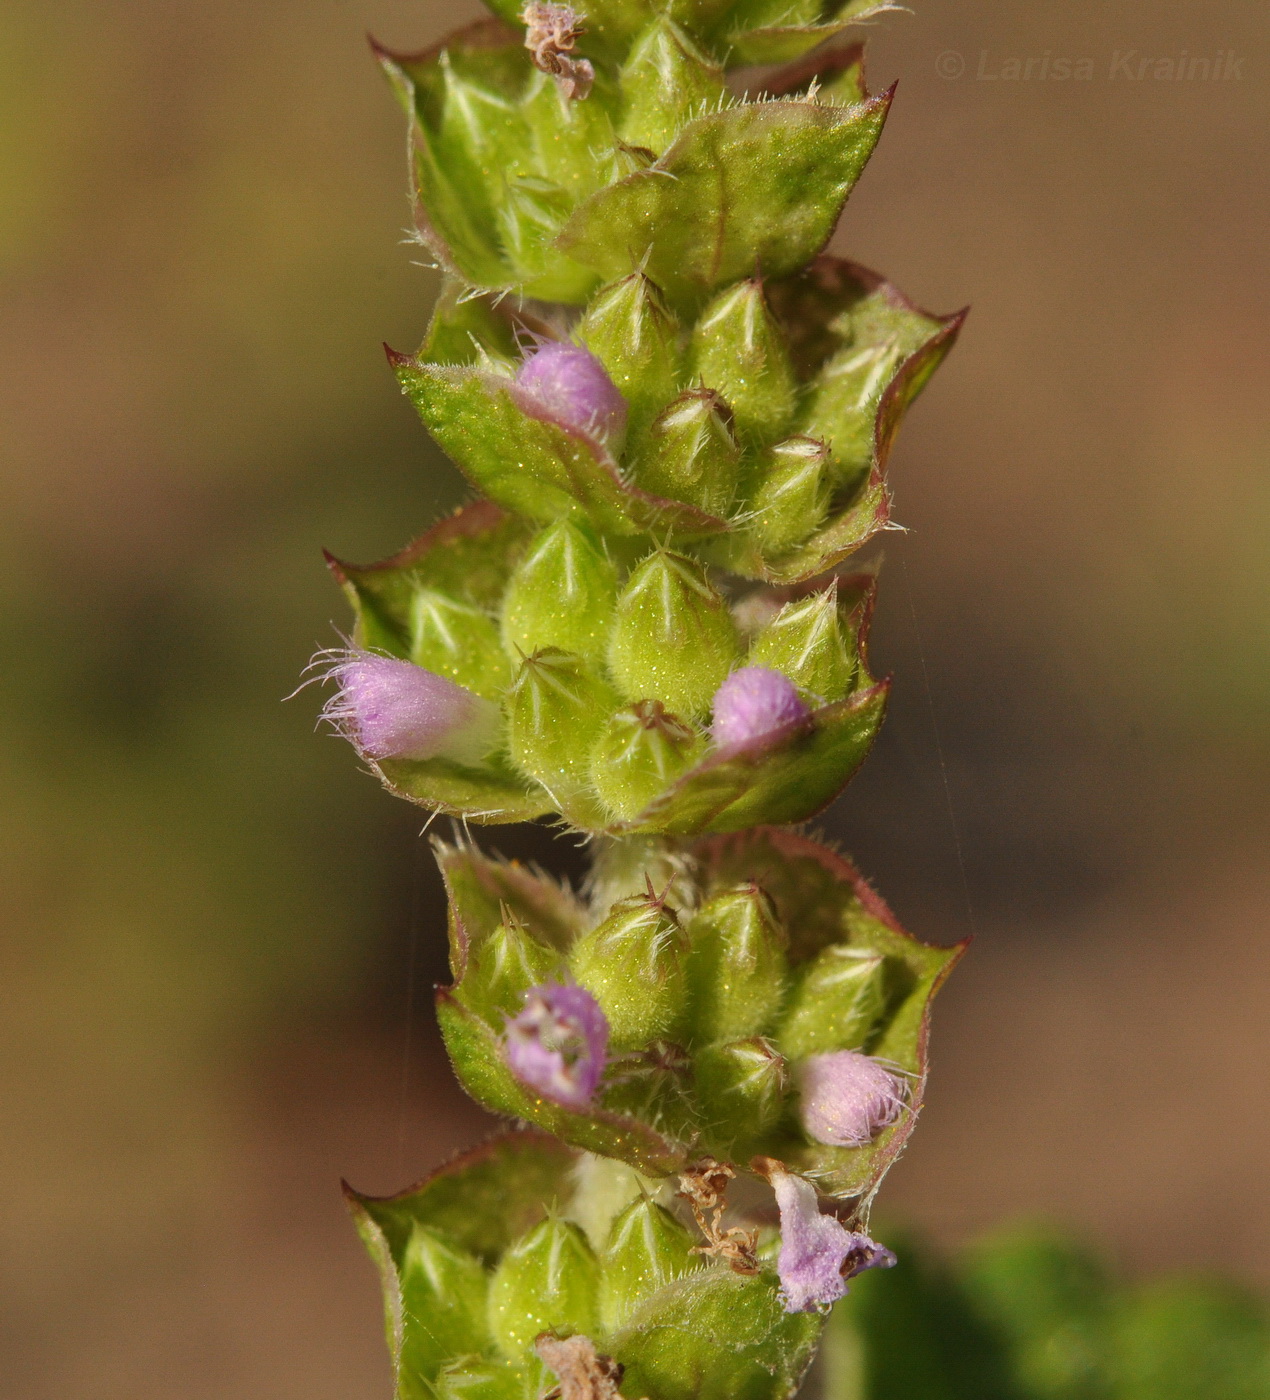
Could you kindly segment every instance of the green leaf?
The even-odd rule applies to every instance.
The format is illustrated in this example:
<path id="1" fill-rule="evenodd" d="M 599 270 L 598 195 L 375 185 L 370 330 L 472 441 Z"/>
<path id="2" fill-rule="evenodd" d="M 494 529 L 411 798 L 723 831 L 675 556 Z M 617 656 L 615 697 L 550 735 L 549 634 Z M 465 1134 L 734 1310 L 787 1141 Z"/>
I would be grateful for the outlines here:
<path id="1" fill-rule="evenodd" d="M 566 1182 L 575 1154 L 544 1135 L 525 1134 L 486 1145 L 448 1164 L 414 1187 L 387 1199 L 362 1195 L 345 1184 L 345 1195 L 361 1237 L 380 1272 L 384 1294 L 386 1333 L 397 1379 L 396 1393 L 401 1400 L 415 1400 L 427 1394 L 426 1379 L 449 1344 L 449 1329 L 442 1335 L 420 1326 L 421 1320 L 436 1315 L 435 1299 L 420 1296 L 431 1284 L 425 1264 L 448 1264 L 446 1283 L 465 1282 L 464 1297 L 470 1303 L 476 1287 L 472 1256 L 493 1263 L 514 1236 L 544 1215 L 544 1203 Z M 468 1350 L 472 1341 L 470 1307 L 457 1307 L 448 1320 L 456 1323 L 454 1342 L 459 1349 Z M 428 1259 L 420 1252 L 416 1232 L 426 1232 Z"/>
<path id="2" fill-rule="evenodd" d="M 807 387 L 807 403 L 797 423 L 798 430 L 829 443 L 838 480 L 849 484 L 884 464 L 899 419 L 956 340 L 965 312 L 942 317 L 923 312 L 880 276 L 841 259 L 824 256 L 796 275 L 767 289 L 774 312 L 789 338 L 796 365 Z"/>
<path id="3" fill-rule="evenodd" d="M 850 27 L 888 11 L 903 8 L 886 0 L 851 0 L 826 18 L 817 22 L 798 23 L 782 22 L 782 18 L 792 7 L 783 0 L 764 0 L 761 5 L 745 7 L 741 13 L 742 23 L 728 33 L 729 52 L 728 67 L 782 63 L 793 60 L 840 34 Z"/>
<path id="4" fill-rule="evenodd" d="M 1270 1323 L 1261 1299 L 1234 1284 L 1214 1279 L 1190 1278 L 1153 1281 L 1132 1291 L 1119 1308 L 1114 1330 L 1113 1373 L 1117 1400 L 1263 1400 L 1270 1392 Z"/>
<path id="5" fill-rule="evenodd" d="M 590 786 L 590 752 L 620 704 L 620 698 L 598 666 L 584 658 L 549 647 L 524 659 L 507 698 L 508 742 L 513 761 L 547 790 L 556 809 L 580 826 L 601 825 L 605 817 Z"/>
<path id="6" fill-rule="evenodd" d="M 496 1138 L 454 1159 L 408 1189 L 388 1197 L 367 1196 L 345 1185 L 345 1195 L 355 1220 L 376 1260 L 400 1269 L 415 1225 L 420 1225 L 487 1264 L 493 1264 L 512 1241 L 543 1218 L 552 1200 L 565 1195 L 577 1153 L 548 1135 L 525 1131 Z"/>
<path id="7" fill-rule="evenodd" d="M 647 699 L 615 712 L 590 754 L 591 782 L 613 819 L 620 821 L 633 819 L 699 758 L 706 744 L 703 736 L 693 727 L 669 712 L 657 701 Z"/>
<path id="8" fill-rule="evenodd" d="M 494 621 L 486 611 L 453 600 L 443 593 L 432 589 L 419 589 L 412 600 L 410 659 L 416 664 L 449 679 L 491 701 L 500 701 L 510 682 L 511 669 Z"/>
<path id="9" fill-rule="evenodd" d="M 486 767 L 472 768 L 441 758 L 420 761 L 406 760 L 382 760 L 372 765 L 392 793 L 435 811 L 480 825 L 530 821 L 554 811 L 552 799 L 543 789 L 527 784 L 523 778 L 493 758 Z"/>
<path id="10" fill-rule="evenodd" d="M 839 565 L 887 524 L 891 505 L 884 472 L 903 416 L 956 340 L 966 312 L 940 318 L 921 311 L 876 273 L 825 255 L 794 276 L 766 284 L 768 299 L 787 340 L 807 401 L 794 426 L 802 433 L 825 440 L 830 450 L 829 476 L 839 484 L 825 522 L 796 544 L 797 532 L 778 512 L 777 518 L 696 546 L 696 552 L 710 562 L 747 577 L 783 584 L 800 583 Z M 762 474 L 748 510 L 773 511 Z M 808 524 L 815 527 L 819 505 L 809 506 Z"/>
<path id="11" fill-rule="evenodd" d="M 1101 1264 L 1075 1244 L 1043 1229 L 1012 1227 L 975 1244 L 961 1269 L 965 1288 L 978 1312 L 1007 1344 L 1011 1366 L 1027 1394 L 1051 1400 L 1100 1400 L 1113 1394 L 1108 1367 L 1112 1288 Z"/>
<path id="12" fill-rule="evenodd" d="M 785 1059 L 771 1042 L 760 1035 L 705 1047 L 694 1055 L 694 1069 L 700 1102 L 708 1109 L 709 1121 L 705 1136 L 713 1155 L 744 1162 L 761 1150 L 786 1111 L 789 1080 Z"/>
<path id="13" fill-rule="evenodd" d="M 642 267 L 677 307 L 697 307 L 714 289 L 761 270 L 763 277 L 783 277 L 803 265 L 823 247 L 880 134 L 890 100 L 889 94 L 852 108 L 783 101 L 748 103 L 693 120 L 651 169 L 631 175 L 580 205 L 557 240 L 563 250 L 612 281 Z"/>
<path id="14" fill-rule="evenodd" d="M 681 370 L 678 324 L 666 305 L 660 291 L 639 271 L 597 292 L 575 330 L 576 338 L 598 358 L 628 404 L 628 451 L 635 456 L 648 423 L 679 393 Z"/>
<path id="15" fill-rule="evenodd" d="M 628 1396 L 649 1396 L 656 1400 L 786 1400 L 797 1388 L 812 1358 L 823 1321 L 817 1314 L 786 1314 L 780 1302 L 774 1273 L 743 1276 L 719 1265 L 668 1284 L 636 1312 L 610 1342 L 612 1353 L 626 1368 L 623 1389 Z"/>
<path id="16" fill-rule="evenodd" d="M 500 313 L 487 297 L 474 295 L 462 282 L 452 277 L 446 277 L 431 317 L 427 334 L 419 352 L 419 359 L 440 364 L 465 365 L 477 363 L 485 356 L 512 362 L 520 359 L 512 317 Z"/>
<path id="17" fill-rule="evenodd" d="M 848 1295 L 834 1307 L 826 1324 L 821 1359 L 825 1381 L 824 1400 L 1039 1400 L 1041 1395 L 1020 1389 L 1011 1376 L 1007 1350 L 995 1328 L 983 1318 L 957 1277 L 913 1240 L 887 1233 L 883 1237 L 899 1259 L 894 1268 L 871 1270 L 852 1280 Z"/>
<path id="18" fill-rule="evenodd" d="M 846 1049 L 862 1050 L 886 1010 L 889 992 L 886 959 L 875 951 L 840 945 L 824 948 L 811 963 L 804 965 L 776 1037 L 782 1052 L 794 1061 L 811 1055 Z"/>
<path id="19" fill-rule="evenodd" d="M 760 1033 L 771 1021 L 785 997 L 788 979 L 785 931 L 777 921 L 772 903 L 757 885 L 751 883 L 714 895 L 699 908 L 688 924 L 690 951 L 688 978 L 692 996 L 690 1023 L 694 1039 L 700 1043 L 737 1040 Z"/>
<path id="20" fill-rule="evenodd" d="M 769 667 L 787 676 L 805 694 L 816 697 L 821 704 L 844 698 L 855 681 L 859 664 L 856 654 L 860 617 L 852 618 L 849 607 L 839 605 L 838 584 L 836 580 L 826 589 L 787 603 L 753 640 L 746 664 Z"/>
<path id="21" fill-rule="evenodd" d="M 476 502 L 434 526 L 400 552 L 380 562 L 359 567 L 326 554 L 328 565 L 353 605 L 357 619 L 355 640 L 359 645 L 409 660 L 416 598 L 421 591 L 436 592 L 458 604 L 484 611 L 493 610 L 501 600 L 513 567 L 522 554 L 531 535 L 531 527 L 488 502 Z"/>
<path id="22" fill-rule="evenodd" d="M 583 302 L 595 283 L 595 275 L 551 247 L 559 228 L 579 200 L 603 186 L 612 176 L 614 138 L 602 81 L 587 103 L 567 103 L 553 81 L 534 68 L 519 32 L 489 21 L 469 26 L 417 55 L 398 55 L 377 47 L 379 59 L 411 120 L 411 157 L 415 188 L 415 221 L 420 235 L 445 269 L 486 290 L 518 289 L 528 295 L 574 303 Z"/>
<path id="23" fill-rule="evenodd" d="M 559 954 L 539 941 L 519 922 L 509 918 L 478 945 L 469 947 L 462 977 L 455 990 L 456 999 L 479 1015 L 498 1031 L 502 1030 L 507 1017 L 520 1011 L 530 990 L 545 983 L 559 980 L 563 969 Z"/>
<path id="24" fill-rule="evenodd" d="M 529 527 L 487 502 L 477 502 L 438 524 L 398 554 L 368 567 L 349 564 L 327 555 L 328 564 L 355 609 L 354 643 L 360 647 L 410 660 L 417 635 L 419 598 L 430 594 L 447 608 L 475 610 L 483 623 L 502 597 L 510 572 L 526 546 Z M 462 765 L 448 759 L 386 760 L 371 765 L 391 791 L 422 806 L 481 824 L 530 820 L 552 810 L 547 794 L 530 786 L 496 754 L 479 768 Z M 481 680 L 484 689 L 498 689 L 492 680 Z"/>
<path id="25" fill-rule="evenodd" d="M 795 413 L 798 386 L 785 349 L 783 337 L 768 309 L 760 280 L 751 277 L 724 291 L 706 307 L 693 327 L 690 360 L 692 370 L 702 383 L 720 393 L 734 415 L 738 434 L 744 439 L 769 444 L 786 433 Z"/>
<path id="26" fill-rule="evenodd" d="M 853 105 L 867 100 L 870 95 L 866 84 L 864 59 L 865 49 L 861 42 L 848 45 L 830 45 L 814 50 L 804 57 L 791 63 L 766 79 L 764 85 L 766 91 L 779 96 L 796 94 L 805 95 L 815 83 L 816 101 Z"/>
<path id="27" fill-rule="evenodd" d="M 762 576 L 768 559 L 779 559 L 787 555 L 821 527 L 828 511 L 832 492 L 827 471 L 829 455 L 827 446 L 817 439 L 799 435 L 773 445 L 760 455 L 753 473 L 752 490 L 741 518 L 741 537 L 724 542 L 717 551 L 722 562 L 736 559 L 744 572 Z"/>
<path id="28" fill-rule="evenodd" d="M 839 1148 L 810 1143 L 791 1154 L 791 1166 L 813 1177 L 822 1193 L 845 1198 L 866 1199 L 900 1153 L 910 1132 L 924 1092 L 931 1001 L 964 950 L 964 944 L 945 949 L 921 944 L 900 929 L 878 920 L 866 922 L 852 937 L 856 945 L 879 953 L 908 970 L 908 989 L 867 1047 L 869 1054 L 899 1066 L 906 1073 L 910 1087 L 909 1110 L 865 1148 Z"/>
<path id="29" fill-rule="evenodd" d="M 710 562 L 745 577 L 786 585 L 800 584 L 835 568 L 886 527 L 890 514 L 890 497 L 881 468 L 876 466 L 859 490 L 849 492 L 830 507 L 830 521 L 792 549 L 771 556 L 767 553 L 762 529 L 753 533 L 738 532 L 712 540 L 703 540 L 694 547 L 697 553 Z M 818 504 L 809 508 L 809 522 L 820 513 Z"/>
<path id="30" fill-rule="evenodd" d="M 681 780 L 620 830 L 690 835 L 734 831 L 758 824 L 783 824 L 808 820 L 830 803 L 863 761 L 881 724 L 889 683 L 884 682 L 859 690 L 844 700 L 814 712 L 806 719 L 770 733 L 742 750 L 717 750 L 685 774 Z"/>
<path id="31" fill-rule="evenodd" d="M 433 1392 L 437 1400 L 533 1400 L 538 1388 L 527 1368 L 518 1368 L 503 1362 L 486 1361 L 477 1356 L 463 1356 L 454 1359 L 440 1370 L 433 1384 Z"/>
<path id="32" fill-rule="evenodd" d="M 586 907 L 564 886 L 531 868 L 484 854 L 473 846 L 434 842 L 434 853 L 445 884 L 449 914 L 452 972 L 457 981 L 465 974 L 468 951 L 484 942 L 509 915 L 529 928 L 540 942 L 563 953 L 586 928 Z"/>
<path id="33" fill-rule="evenodd" d="M 505 377 L 471 368 L 433 365 L 395 354 L 391 359 L 402 388 L 441 447 L 480 490 L 511 511 L 545 523 L 566 516 L 589 522 L 608 534 L 633 535 L 650 529 L 700 535 L 727 528 L 725 523 L 689 505 L 661 499 L 627 485 L 606 448 L 588 434 L 550 419 L 543 408 Z"/>
<path id="34" fill-rule="evenodd" d="M 688 502 L 715 517 L 726 517 L 734 506 L 742 474 L 741 452 L 732 430 L 732 416 L 726 403 L 712 388 L 698 388 L 685 391 L 665 407 L 648 428 L 640 450 L 631 454 L 630 475 L 642 488 L 667 498 Z"/>

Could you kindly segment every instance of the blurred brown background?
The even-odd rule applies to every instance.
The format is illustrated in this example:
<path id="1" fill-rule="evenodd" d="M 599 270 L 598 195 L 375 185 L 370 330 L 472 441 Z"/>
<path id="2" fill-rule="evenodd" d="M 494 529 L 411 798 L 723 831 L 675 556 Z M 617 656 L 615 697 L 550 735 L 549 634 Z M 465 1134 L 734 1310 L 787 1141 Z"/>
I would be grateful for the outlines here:
<path id="1" fill-rule="evenodd" d="M 476 12 L 421 0 L 7 1 L 0 15 L 0 394 L 3 405 L 3 966 L 0 1271 L 0 1395 L 31 1400 L 249 1396 L 335 1400 L 389 1394 L 375 1282 L 341 1209 L 338 1176 L 374 1191 L 396 1188 L 484 1129 L 438 1057 L 427 1000 L 442 967 L 437 885 L 414 812 L 380 794 L 343 746 L 312 735 L 317 696 L 278 703 L 343 611 L 317 549 L 370 559 L 397 547 L 462 493 L 396 392 L 378 345 L 416 343 L 436 284 L 399 239 L 407 217 L 401 125 L 362 39 L 418 46 Z M 938 1008 L 931 1107 L 889 1189 L 888 1206 L 951 1244 L 1019 1212 L 1066 1221 L 1130 1271 L 1200 1264 L 1270 1287 L 1267 1084 L 1270 893 L 1270 602 L 1265 145 L 1270 56 L 1262 7 L 1236 1 L 1044 5 L 929 0 L 873 29 L 873 84 L 902 79 L 891 124 L 837 240 L 938 311 L 974 303 L 964 340 L 911 418 L 894 465 L 903 535 L 890 535 L 875 652 L 898 675 L 896 708 L 868 768 L 826 823 L 923 937 L 979 939 Z M 1218 82 L 1126 79 L 1114 56 L 1173 57 L 1230 54 Z M 1040 78 L 1046 54 L 1093 62 L 1089 81 Z M 548 854 L 543 836 L 501 832 L 504 849 Z"/>

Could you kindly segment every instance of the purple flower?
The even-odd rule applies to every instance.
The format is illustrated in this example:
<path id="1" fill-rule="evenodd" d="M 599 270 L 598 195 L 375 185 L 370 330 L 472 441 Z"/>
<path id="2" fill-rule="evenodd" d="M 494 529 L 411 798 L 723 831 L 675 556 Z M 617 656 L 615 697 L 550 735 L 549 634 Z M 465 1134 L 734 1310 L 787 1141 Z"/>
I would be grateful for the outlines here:
<path id="1" fill-rule="evenodd" d="M 618 443 L 624 434 L 628 405 L 598 359 L 585 348 L 568 342 L 544 341 L 521 365 L 516 381 L 520 389 L 552 418 L 568 427 L 587 433 L 607 444 Z"/>
<path id="2" fill-rule="evenodd" d="M 714 696 L 712 734 L 719 748 L 741 747 L 779 728 L 806 717 L 810 712 L 790 680 L 779 672 L 760 666 L 748 666 L 731 673 Z"/>
<path id="3" fill-rule="evenodd" d="M 566 1107 L 584 1110 L 594 1097 L 605 1065 L 610 1026 L 596 1001 L 585 988 L 570 984 L 542 984 L 527 992 L 523 1010 L 507 1020 L 503 1056 L 515 1076 L 542 1096 Z"/>
<path id="4" fill-rule="evenodd" d="M 466 763 L 480 763 L 497 744 L 500 718 L 498 707 L 453 682 L 412 663 L 355 649 L 332 653 L 323 679 L 334 679 L 340 688 L 323 709 L 323 715 L 369 759 L 425 759 L 442 756 Z"/>
<path id="5" fill-rule="evenodd" d="M 827 1145 L 855 1147 L 869 1144 L 881 1129 L 895 1122 L 904 1110 L 906 1085 L 902 1077 L 879 1060 L 850 1050 L 811 1056 L 798 1067 L 797 1079 L 801 1097 L 800 1114 L 803 1127 L 811 1139 Z"/>
<path id="6" fill-rule="evenodd" d="M 872 1267 L 891 1267 L 897 1261 L 891 1252 L 862 1233 L 848 1231 L 834 1216 L 820 1214 L 815 1187 L 804 1178 L 779 1170 L 768 1170 L 780 1212 L 781 1242 L 777 1264 L 785 1310 L 794 1313 L 826 1307 L 847 1293 L 847 1280 Z"/>

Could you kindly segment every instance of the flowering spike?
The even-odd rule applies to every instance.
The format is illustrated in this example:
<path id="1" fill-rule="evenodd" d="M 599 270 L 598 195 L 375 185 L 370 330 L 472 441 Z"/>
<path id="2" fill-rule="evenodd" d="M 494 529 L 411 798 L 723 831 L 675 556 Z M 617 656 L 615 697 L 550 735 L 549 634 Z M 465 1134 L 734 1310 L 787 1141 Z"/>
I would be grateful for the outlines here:
<path id="1" fill-rule="evenodd" d="M 834 1216 L 820 1214 L 815 1187 L 804 1178 L 787 1172 L 768 1159 L 763 1166 L 774 1189 L 780 1213 L 781 1239 L 778 1268 L 785 1308 L 789 1313 L 824 1309 L 846 1294 L 848 1279 L 869 1268 L 894 1266 L 896 1256 L 861 1233 L 848 1231 Z"/>
<path id="2" fill-rule="evenodd" d="M 923 1099 L 930 1001 L 960 952 L 917 944 L 841 857 L 778 827 L 814 818 L 860 765 L 881 723 L 888 687 L 868 675 L 862 642 L 868 601 L 838 599 L 839 565 L 888 523 L 887 459 L 903 414 L 954 341 L 961 317 L 929 317 L 877 276 L 822 251 L 879 136 L 892 95 L 868 96 L 859 48 L 816 45 L 889 0 L 594 0 L 583 9 L 551 0 L 490 0 L 496 14 L 416 55 L 378 54 L 410 121 L 416 228 L 445 275 L 423 348 L 388 360 L 429 433 L 482 496 L 387 561 L 331 567 L 356 610 L 355 647 L 329 667 L 341 691 L 326 711 L 396 793 L 469 824 L 555 816 L 598 855 L 595 875 L 577 891 L 465 843 L 444 853 L 453 984 L 436 993 L 442 1035 L 461 1084 L 489 1110 L 532 1125 L 397 1197 L 353 1206 L 385 1277 L 399 1400 L 618 1400 L 791 1400 L 809 1367 L 825 1309 L 858 1269 L 891 1261 L 888 1253 L 817 1209 L 817 1190 L 863 1209 L 906 1141 Z M 782 1239 L 721 1194 L 752 1154 L 777 1191 Z M 752 99 L 726 69 L 791 58 Z M 689 1193 L 700 1236 L 686 1235 L 672 1177 L 710 1185 L 711 1204 Z"/>
<path id="3" fill-rule="evenodd" d="M 339 653 L 324 675 L 337 682 L 339 689 L 324 708 L 323 715 L 370 760 L 423 760 L 441 756 L 466 764 L 479 764 L 498 743 L 499 715 L 494 705 L 453 682 L 411 663 L 354 649 Z"/>
<path id="4" fill-rule="evenodd" d="M 712 731 L 716 744 L 723 749 L 739 748 L 807 718 L 810 711 L 791 682 L 777 671 L 761 666 L 746 666 L 732 673 L 719 688 L 714 697 Z"/>
<path id="5" fill-rule="evenodd" d="M 906 1088 L 903 1079 L 884 1063 L 855 1051 L 846 1050 L 811 1056 L 798 1067 L 797 1079 L 801 1097 L 800 1120 L 810 1139 L 829 1146 L 859 1147 L 868 1145 L 882 1129 L 896 1122 L 905 1109 Z"/>
<path id="6" fill-rule="evenodd" d="M 546 341 L 525 359 L 517 375 L 517 385 L 553 418 L 568 427 L 588 433 L 610 446 L 619 444 L 625 432 L 627 404 L 597 357 L 584 347 L 566 342 Z"/>
<path id="7" fill-rule="evenodd" d="M 604 1070 L 609 1034 L 609 1024 L 594 997 L 581 986 L 551 983 L 531 988 L 525 996 L 523 1009 L 507 1020 L 504 1039 L 504 1055 L 510 1069 L 523 1083 L 553 1102 L 572 1108 L 585 1108 L 592 1101 Z"/>

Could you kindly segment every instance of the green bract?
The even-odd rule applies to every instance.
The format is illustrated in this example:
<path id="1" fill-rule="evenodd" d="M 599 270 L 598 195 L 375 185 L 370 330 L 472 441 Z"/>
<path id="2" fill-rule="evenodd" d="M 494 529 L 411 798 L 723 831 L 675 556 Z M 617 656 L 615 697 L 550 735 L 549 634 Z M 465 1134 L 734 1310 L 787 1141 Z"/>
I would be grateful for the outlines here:
<path id="1" fill-rule="evenodd" d="M 606 908 L 589 908 L 553 882 L 462 847 L 437 848 L 450 899 L 453 986 L 438 993 L 438 1014 L 455 1069 L 471 1094 L 496 1111 L 533 1122 L 569 1141 L 658 1177 L 707 1155 L 743 1166 L 758 1152 L 813 1175 L 824 1193 L 866 1201 L 905 1141 L 922 1098 L 930 1001 L 962 950 L 927 947 L 908 936 L 848 862 L 813 842 L 775 829 L 688 845 L 676 854 L 680 875 L 669 894 L 631 895 Z M 502 961 L 526 994 L 548 965 L 587 988 L 601 1005 L 612 1031 L 609 1072 L 592 1107 L 578 1111 L 552 1103 L 516 1079 L 503 1058 L 502 1039 L 513 983 L 504 978 L 491 993 L 482 970 L 494 948 L 505 948 L 511 919 L 536 952 Z M 795 1076 L 800 1061 L 812 1053 L 862 1049 L 899 1067 L 910 1083 L 907 1112 L 865 1148 L 828 1147 L 809 1140 L 798 1124 Z"/>

